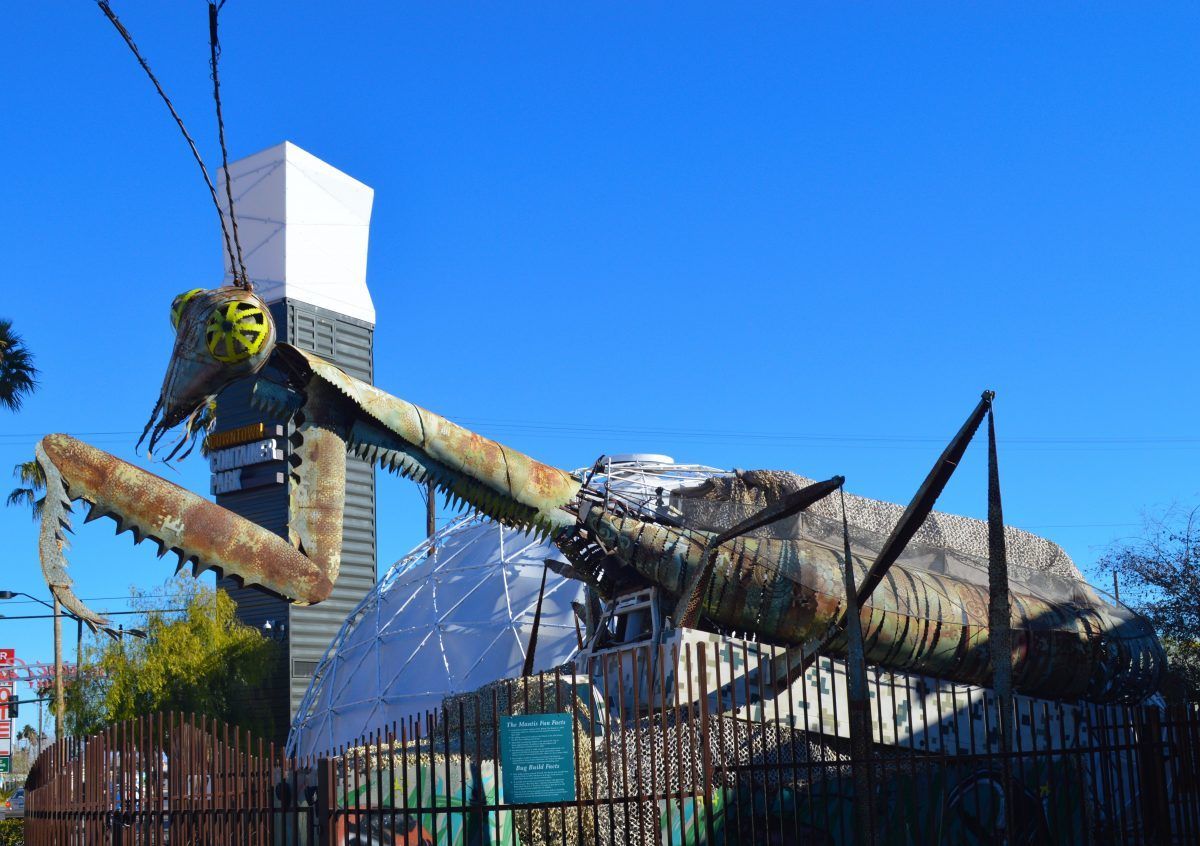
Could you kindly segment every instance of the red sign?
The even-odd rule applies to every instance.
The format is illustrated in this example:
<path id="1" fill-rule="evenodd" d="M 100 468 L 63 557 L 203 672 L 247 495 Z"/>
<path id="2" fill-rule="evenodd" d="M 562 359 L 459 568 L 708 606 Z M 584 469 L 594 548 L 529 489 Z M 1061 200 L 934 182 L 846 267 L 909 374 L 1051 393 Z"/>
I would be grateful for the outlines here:
<path id="1" fill-rule="evenodd" d="M 20 681 L 33 685 L 48 684 L 53 682 L 54 676 L 54 665 L 41 663 L 29 664 L 17 658 L 13 665 L 0 665 L 0 683 Z M 75 664 L 64 663 L 63 668 L 63 678 L 68 679 L 80 674 L 79 668 Z M 90 668 L 85 671 L 91 675 L 101 674 L 101 670 L 97 668 Z"/>
<path id="2" fill-rule="evenodd" d="M 9 700 L 13 698 L 13 672 L 12 668 L 16 661 L 15 648 L 0 648 L 0 739 L 8 739 L 11 732 L 11 725 L 8 704 Z M 0 747 L 0 754 L 3 754 L 4 747 Z"/>
<path id="3" fill-rule="evenodd" d="M 0 756 L 11 756 L 11 743 L 12 727 L 8 703 L 13 697 L 13 685 L 11 681 L 0 682 L 0 742 Z M 16 660 L 15 648 L 0 648 L 0 667 L 8 667 L 13 665 Z M 4 762 L 5 771 L 11 771 L 11 758 L 0 757 Z"/>

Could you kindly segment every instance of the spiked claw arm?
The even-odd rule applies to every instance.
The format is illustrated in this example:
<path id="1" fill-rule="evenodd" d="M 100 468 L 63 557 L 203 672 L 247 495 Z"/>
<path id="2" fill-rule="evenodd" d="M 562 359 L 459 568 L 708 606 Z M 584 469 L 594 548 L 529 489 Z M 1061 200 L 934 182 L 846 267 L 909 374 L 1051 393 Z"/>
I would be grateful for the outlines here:
<path id="1" fill-rule="evenodd" d="M 288 530 L 291 543 L 320 567 L 332 584 L 339 573 L 344 516 L 347 445 L 343 434 L 345 427 L 333 389 L 319 382 L 308 385 L 306 404 L 295 419 L 295 430 L 291 438 L 293 448 L 291 457 Z"/>
<path id="2" fill-rule="evenodd" d="M 304 384 L 309 395 L 300 413 L 315 419 L 326 414 L 341 413 L 354 420 L 347 434 L 349 447 L 354 453 L 418 481 L 430 481 L 452 501 L 462 501 L 489 517 L 520 528 L 554 532 L 574 522 L 562 509 L 575 503 L 580 483 L 569 474 L 464 428 L 436 414 L 388 394 L 349 375 L 327 361 L 287 344 L 278 344 L 276 354 Z M 325 399 L 314 401 L 313 389 L 323 384 L 343 398 L 343 409 L 339 412 Z M 264 392 L 259 401 L 267 400 L 270 392 Z"/>
<path id="3" fill-rule="evenodd" d="M 195 576 L 208 568 L 274 592 L 298 604 L 313 604 L 326 598 L 332 589 L 332 576 L 279 536 L 185 489 L 67 435 L 58 434 L 45 436 L 36 449 L 37 460 L 47 475 L 47 495 L 39 544 L 43 571 L 52 590 L 73 613 L 97 626 L 105 622 L 75 598 L 65 567 L 63 531 L 68 528 L 69 501 L 83 500 L 92 506 L 87 522 L 104 515 L 116 520 L 118 534 L 130 530 L 136 544 L 147 538 L 157 543 L 160 558 L 171 550 L 179 557 L 179 569 L 191 561 Z"/>
<path id="4" fill-rule="evenodd" d="M 43 471 L 45 482 L 45 491 L 39 535 L 39 556 L 44 578 L 53 596 L 70 612 L 89 625 L 92 630 L 107 626 L 109 621 L 88 609 L 74 593 L 72 580 L 66 570 L 65 548 L 68 544 L 65 534 L 71 531 L 70 519 L 71 505 L 59 468 L 48 458 L 41 441 L 35 446 L 35 458 Z"/>

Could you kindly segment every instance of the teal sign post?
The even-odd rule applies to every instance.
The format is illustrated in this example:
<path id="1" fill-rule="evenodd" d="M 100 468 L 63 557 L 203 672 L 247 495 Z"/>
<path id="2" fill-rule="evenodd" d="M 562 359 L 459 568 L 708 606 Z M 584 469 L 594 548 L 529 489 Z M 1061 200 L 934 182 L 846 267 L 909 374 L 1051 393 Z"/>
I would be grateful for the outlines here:
<path id="1" fill-rule="evenodd" d="M 571 801 L 575 800 L 575 758 L 571 715 L 560 713 L 500 717 L 500 752 L 502 775 L 503 799 L 506 804 L 530 804 Z"/>

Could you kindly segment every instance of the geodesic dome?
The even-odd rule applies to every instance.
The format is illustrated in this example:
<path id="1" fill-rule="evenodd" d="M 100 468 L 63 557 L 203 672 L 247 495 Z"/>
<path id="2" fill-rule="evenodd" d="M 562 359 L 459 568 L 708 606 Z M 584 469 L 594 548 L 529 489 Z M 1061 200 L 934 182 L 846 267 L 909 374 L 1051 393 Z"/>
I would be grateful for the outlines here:
<path id="1" fill-rule="evenodd" d="M 546 558 L 562 558 L 552 543 L 473 515 L 455 520 L 399 560 L 349 615 L 317 668 L 295 718 L 288 741 L 289 754 L 314 754 L 352 741 L 395 720 L 437 708 L 446 695 L 473 691 L 496 679 L 518 676 L 522 672 Z M 698 484 L 719 470 L 676 464 L 665 455 L 610 456 L 590 471 L 578 471 L 596 485 L 628 500 L 651 504 L 665 492 L 684 485 Z M 584 602 L 585 585 L 548 569 L 533 670 L 547 670 L 571 660 L 578 649 L 578 631 L 572 602 Z"/>
<path id="2" fill-rule="evenodd" d="M 550 543 L 471 515 L 455 520 L 397 562 L 349 616 L 320 663 L 298 711 L 289 740 L 289 750 L 298 755 L 321 751 L 354 739 L 391 721 L 437 707 L 446 694 L 472 690 L 499 677 L 521 673 L 534 616 L 545 559 L 556 552 Z M 567 661 L 578 648 L 571 602 L 582 599 L 584 586 L 549 571 L 547 577 L 534 670 L 548 669 Z"/>

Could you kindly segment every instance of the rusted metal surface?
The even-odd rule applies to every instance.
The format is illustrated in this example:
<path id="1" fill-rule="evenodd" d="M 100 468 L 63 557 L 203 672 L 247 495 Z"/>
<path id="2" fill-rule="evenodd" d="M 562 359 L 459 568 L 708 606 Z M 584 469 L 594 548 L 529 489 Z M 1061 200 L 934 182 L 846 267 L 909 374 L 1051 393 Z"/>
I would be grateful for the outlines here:
<path id="1" fill-rule="evenodd" d="M 1015 690 L 1033 695 L 1066 699 L 1085 697 L 1093 701 L 1139 701 L 1156 690 L 1163 657 L 1155 634 L 1141 617 L 1118 621 L 1103 602 L 1055 603 L 1014 591 L 1013 677 Z M 836 551 L 802 540 L 743 537 L 719 545 L 702 609 L 706 617 L 733 630 L 754 632 L 777 643 L 801 644 L 819 636 L 844 613 L 843 572 Z M 990 685 L 992 676 L 988 647 L 988 592 L 986 587 L 896 564 L 887 579 L 882 580 L 860 615 L 867 661 L 884 667 L 916 671 L 968 683 Z M 703 568 L 712 538 L 711 533 L 671 527 L 591 507 L 581 521 L 603 550 L 667 591 L 678 596 Z M 871 559 L 855 556 L 855 582 L 870 572 Z M 834 654 L 846 654 L 844 634 L 829 643 Z"/>
<path id="2" fill-rule="evenodd" d="M 62 476 L 70 499 L 82 499 L 93 505 L 87 520 L 106 515 L 116 520 L 118 533 L 132 531 L 136 543 L 147 538 L 157 543 L 160 556 L 169 551 L 177 553 L 181 567 L 191 561 L 195 573 L 211 568 L 274 592 L 304 605 L 326 599 L 332 588 L 332 576 L 283 539 L 185 489 L 65 434 L 47 435 L 39 444 L 46 461 Z M 53 544 L 42 543 L 43 568 L 50 576 L 63 568 L 62 551 Z"/>
<path id="3" fill-rule="evenodd" d="M 849 735 L 854 785 L 854 812 L 856 828 L 864 846 L 871 846 L 875 841 L 875 834 L 871 799 L 874 793 L 870 768 L 860 763 L 869 760 L 872 738 L 870 712 L 869 688 L 860 610 L 852 565 L 853 556 L 846 510 L 844 491 L 839 489 L 843 534 L 843 570 L 845 597 L 844 626 L 847 660 L 847 682 Z"/>
<path id="4" fill-rule="evenodd" d="M 865 577 L 859 583 L 858 594 L 859 606 L 865 605 L 884 576 L 909 543 L 933 508 L 934 504 L 960 462 L 969 443 L 992 404 L 994 392 L 984 391 L 978 404 L 941 454 L 888 537 Z"/>
<path id="5" fill-rule="evenodd" d="M 305 411 L 297 418 L 293 442 L 289 492 L 289 541 L 310 559 L 332 584 L 337 578 L 340 566 L 345 499 L 347 446 L 345 436 L 349 424 L 342 414 L 342 404 L 333 395 L 333 389 L 323 382 L 308 385 Z"/>
<path id="6" fill-rule="evenodd" d="M 753 531 L 792 517 L 803 511 L 810 505 L 839 489 L 844 482 L 844 477 L 836 476 L 829 480 L 816 483 L 793 493 L 734 526 L 710 538 L 704 560 L 704 565 L 681 593 L 676 606 L 675 617 L 683 627 L 696 627 L 703 599 L 709 588 L 709 581 L 717 548 L 722 544 Z"/>
<path id="7" fill-rule="evenodd" d="M 450 476 L 483 486 L 502 502 L 480 497 L 467 500 L 471 506 L 490 516 L 502 519 L 509 515 L 500 508 L 508 501 L 532 510 L 544 521 L 554 521 L 553 512 L 573 502 L 580 483 L 569 474 L 453 423 L 445 418 L 389 394 L 349 375 L 323 359 L 286 344 L 279 344 L 279 354 L 294 367 L 308 371 L 329 383 L 347 397 L 360 415 L 402 441 L 394 446 L 410 451 L 408 457 L 434 478 L 441 489 L 453 492 Z M 365 427 L 363 441 L 369 446 L 387 448 L 389 443 L 373 443 Z M 471 494 L 464 488 L 464 499 Z"/>
<path id="8" fill-rule="evenodd" d="M 1011 722 L 1013 711 L 1012 622 L 1007 553 L 1003 529 L 1003 515 L 993 409 L 988 411 L 988 497 L 989 593 L 988 617 L 990 642 L 989 654 L 993 670 L 992 684 L 1000 702 L 998 727 L 1003 747 L 1008 750 L 1013 733 Z"/>
<path id="9" fill-rule="evenodd" d="M 1200 841 L 1200 710 L 1195 706 L 1107 706 L 1019 700 L 1013 751 L 1005 752 L 994 739 L 998 700 L 973 687 L 875 674 L 876 707 L 868 716 L 874 744 L 856 752 L 845 745 L 847 712 L 836 700 L 844 689 L 824 659 L 815 663 L 804 686 L 824 700 L 776 697 L 771 710 L 760 705 L 774 678 L 752 682 L 746 668 L 754 661 L 769 667 L 757 644 L 728 638 L 722 642 L 630 645 L 581 663 L 574 674 L 560 670 L 504 681 L 447 699 L 436 711 L 408 715 L 314 758 L 293 759 L 233 726 L 197 715 L 153 714 L 118 723 L 89 738 L 61 738 L 39 755 L 27 782 L 25 843 L 29 846 L 149 846 L 153 844 L 246 844 L 250 846 L 485 843 L 629 846 L 764 843 L 860 844 L 874 832 L 879 842 L 979 845 L 993 843 L 1188 844 Z M 504 717 L 565 714 L 572 726 L 575 797 L 564 801 L 518 804 L 499 790 L 504 765 L 499 743 Z M 869 820 L 847 811 L 860 788 L 849 772 L 866 769 L 874 782 Z M 954 743 L 957 754 L 932 741 L 938 736 Z M 825 722 L 806 730 L 818 708 Z"/>
<path id="10" fill-rule="evenodd" d="M 45 453 L 45 439 L 35 446 L 35 459 L 42 469 L 45 480 L 45 494 L 39 530 L 39 558 L 44 578 L 53 596 L 74 615 L 95 630 L 108 624 L 108 620 L 88 609 L 74 593 L 72 580 L 67 572 L 64 550 L 67 545 L 66 532 L 70 530 L 70 501 L 61 472 Z"/>
<path id="11" fill-rule="evenodd" d="M 160 846 L 164 844 L 240 844 L 264 846 L 282 842 L 273 835 L 285 829 L 274 812 L 286 813 L 291 828 L 297 819 L 306 830 L 310 811 L 290 798 L 280 799 L 278 774 L 298 769 L 296 762 L 288 762 L 270 745 L 237 728 L 196 717 L 169 713 L 147 715 L 113 725 L 91 738 L 63 738 L 39 755 L 27 783 L 32 811 L 26 825 L 25 843 L 33 846 Z"/>

